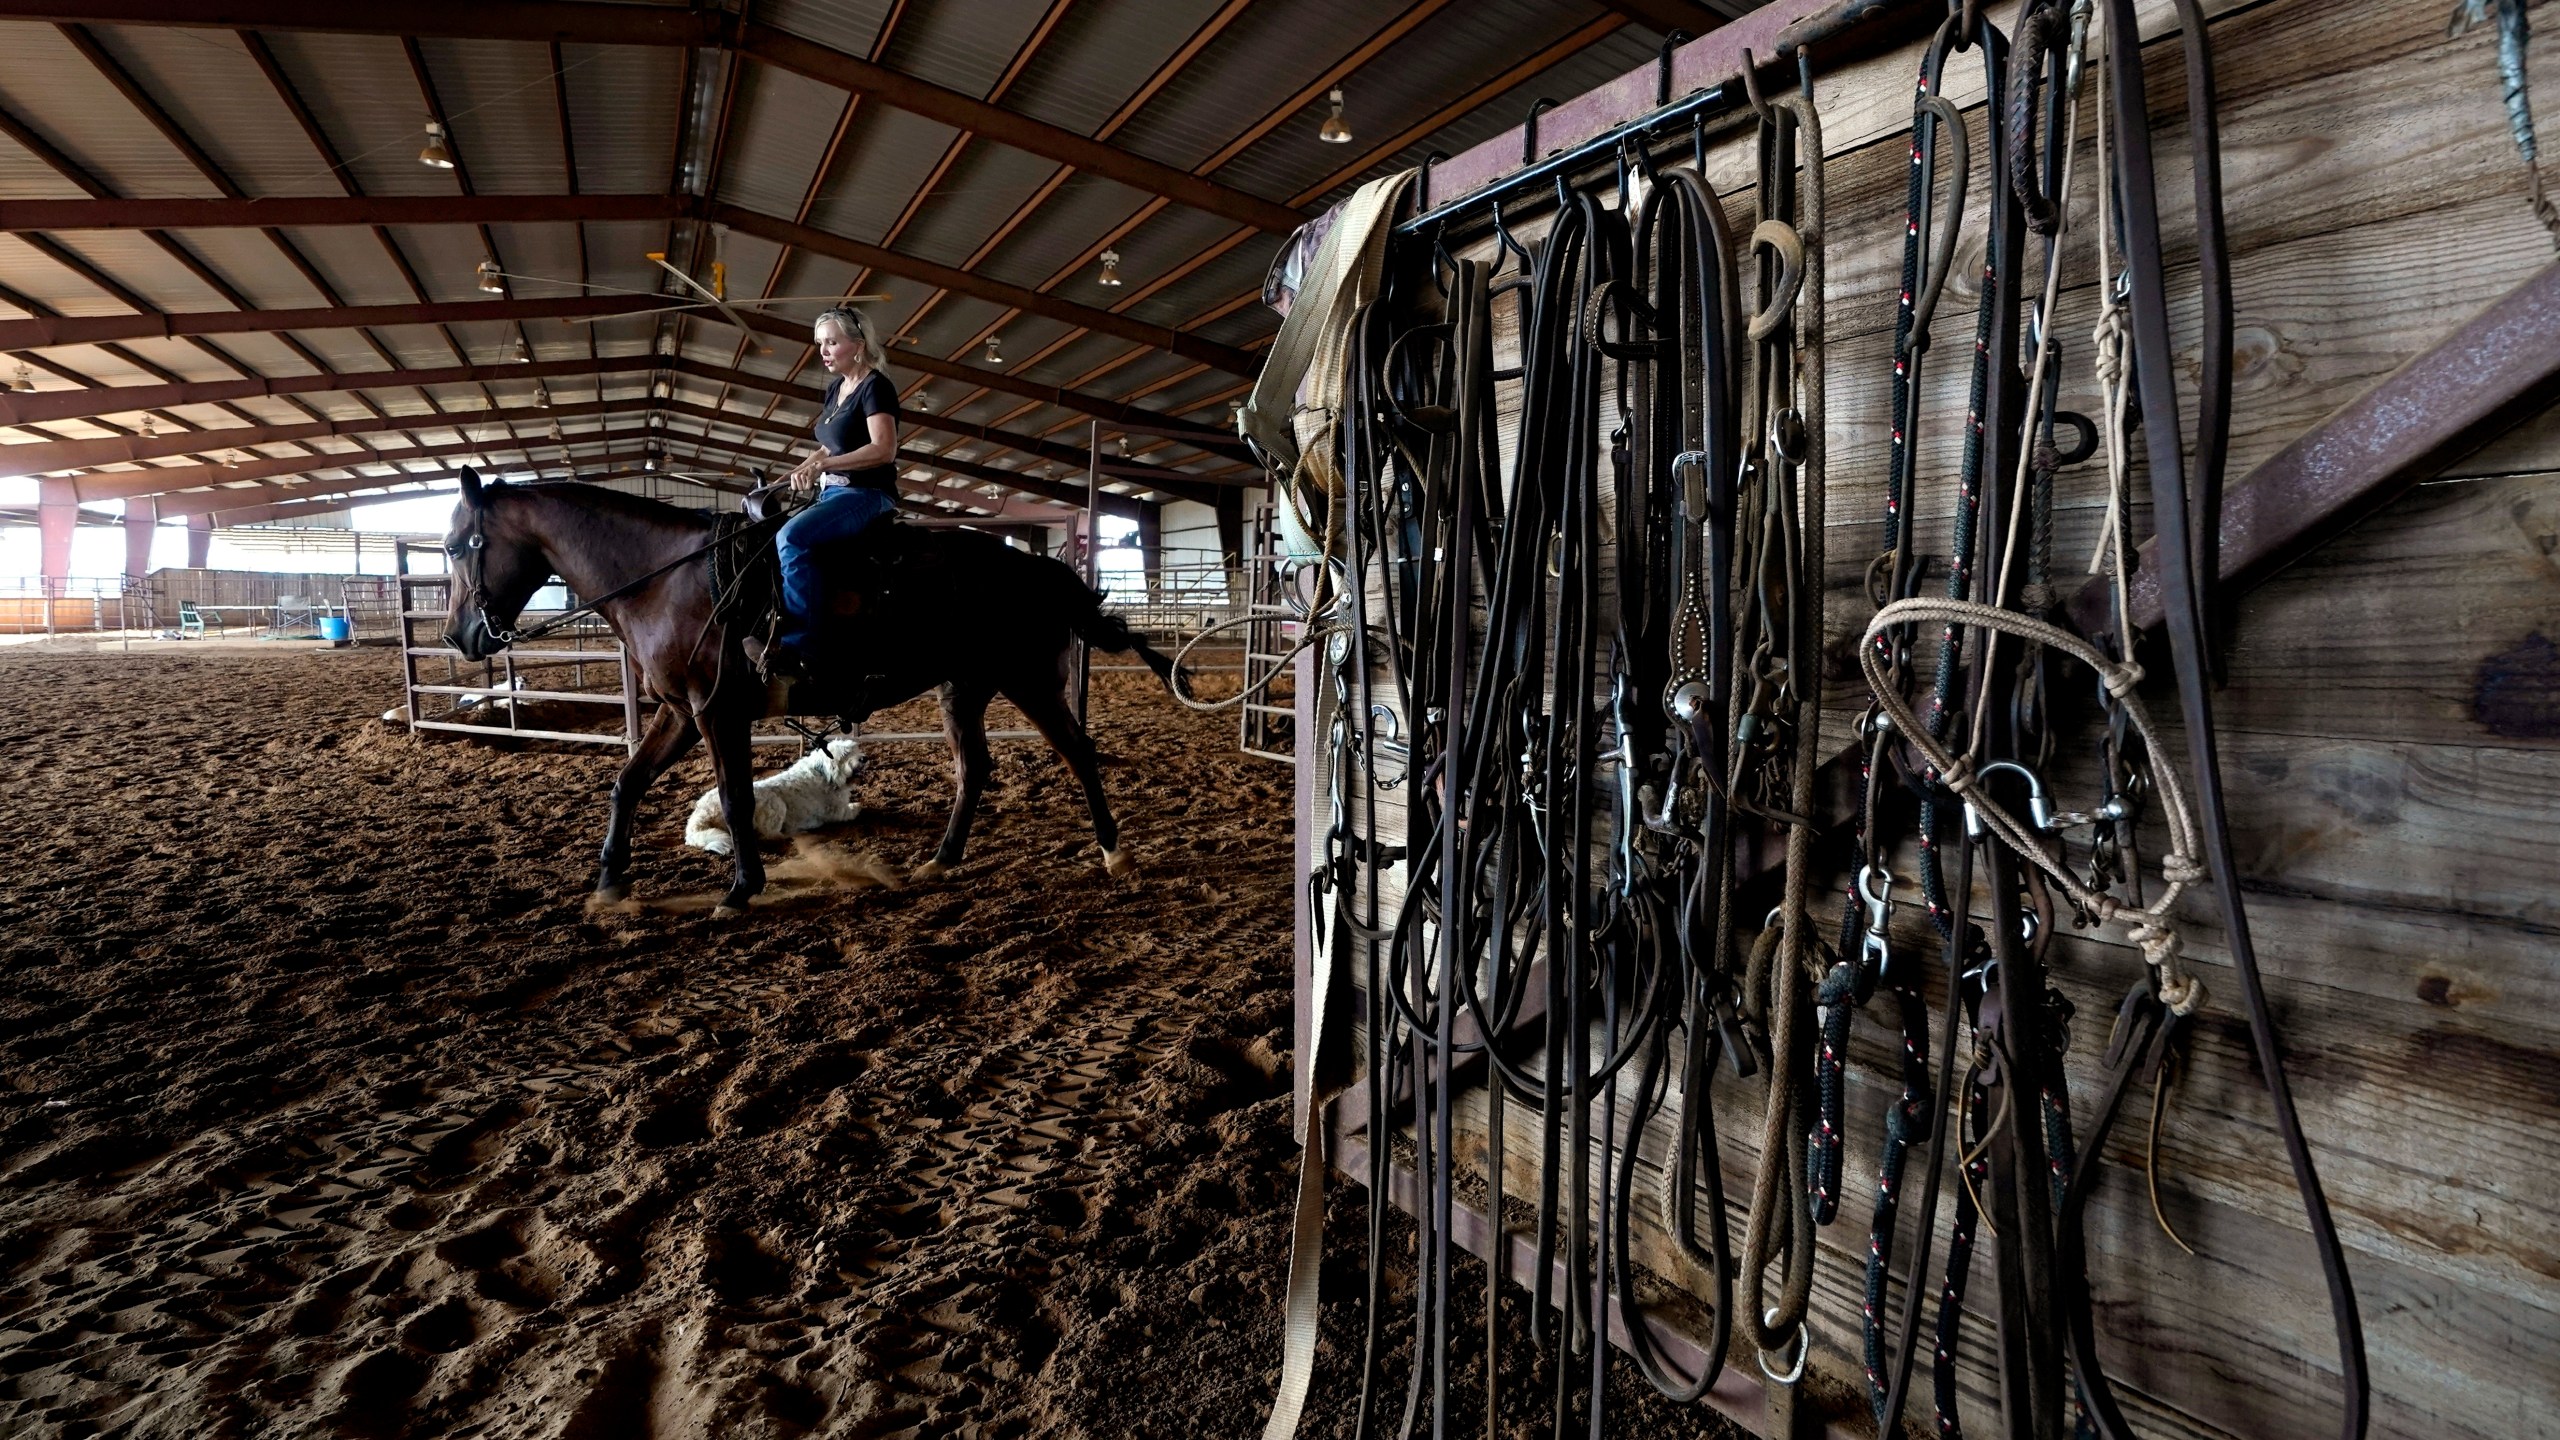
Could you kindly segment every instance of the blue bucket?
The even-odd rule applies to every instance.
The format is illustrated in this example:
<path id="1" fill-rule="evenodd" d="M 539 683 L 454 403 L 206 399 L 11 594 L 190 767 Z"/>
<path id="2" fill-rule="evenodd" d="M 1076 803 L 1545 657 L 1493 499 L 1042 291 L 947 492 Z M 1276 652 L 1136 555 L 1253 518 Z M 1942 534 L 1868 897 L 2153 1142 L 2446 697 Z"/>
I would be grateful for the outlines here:
<path id="1" fill-rule="evenodd" d="M 320 639 L 334 643 L 343 643 L 351 640 L 352 630 L 351 619 L 343 616 L 323 616 L 318 619 Z"/>

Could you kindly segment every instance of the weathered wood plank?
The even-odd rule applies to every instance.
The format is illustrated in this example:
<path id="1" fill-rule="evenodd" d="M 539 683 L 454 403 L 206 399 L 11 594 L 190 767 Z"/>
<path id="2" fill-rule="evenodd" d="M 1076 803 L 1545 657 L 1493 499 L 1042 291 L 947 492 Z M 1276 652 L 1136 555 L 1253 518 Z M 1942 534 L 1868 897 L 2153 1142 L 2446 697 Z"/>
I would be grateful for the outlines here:
<path id="1" fill-rule="evenodd" d="M 2560 471 L 2426 485 L 2240 599 L 2229 639 L 2230 682 L 2216 702 L 2222 724 L 2271 733 L 2546 749 L 2560 744 L 2560 657 L 2550 649 L 2560 624 Z M 1873 611 L 1865 598 L 1865 571 L 1878 537 L 1871 523 L 1832 526 L 1827 581 L 1834 660 L 1825 703 L 1846 713 L 1864 705 L 1865 690 L 1842 646 Z M 2055 582 L 2066 592 L 2077 585 L 2102 516 L 2085 506 L 2058 510 L 2054 525 Z M 1921 531 L 1924 548 L 1943 545 L 1943 517 L 1931 516 Z M 2158 708 L 2170 709 L 2171 691 L 2156 690 Z"/>

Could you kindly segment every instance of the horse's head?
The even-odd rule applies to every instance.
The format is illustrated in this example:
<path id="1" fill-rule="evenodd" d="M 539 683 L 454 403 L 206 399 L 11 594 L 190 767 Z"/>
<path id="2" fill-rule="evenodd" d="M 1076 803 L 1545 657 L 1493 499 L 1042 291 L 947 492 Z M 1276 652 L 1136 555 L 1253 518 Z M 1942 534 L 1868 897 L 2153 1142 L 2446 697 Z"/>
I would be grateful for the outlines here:
<path id="1" fill-rule="evenodd" d="M 499 502 L 507 487 L 501 480 L 484 487 L 475 471 L 467 467 L 460 472 L 461 496 L 444 544 L 451 580 L 445 640 L 468 659 L 484 660 L 509 644 L 513 623 L 533 594 L 551 577 L 551 566 L 540 545 L 523 528 L 517 508 Z"/>

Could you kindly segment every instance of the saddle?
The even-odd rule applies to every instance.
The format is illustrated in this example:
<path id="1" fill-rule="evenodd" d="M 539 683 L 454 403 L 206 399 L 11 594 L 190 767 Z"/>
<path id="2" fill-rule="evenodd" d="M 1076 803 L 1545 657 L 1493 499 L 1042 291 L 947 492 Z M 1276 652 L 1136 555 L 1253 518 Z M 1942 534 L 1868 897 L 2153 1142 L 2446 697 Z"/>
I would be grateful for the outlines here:
<path id="1" fill-rule="evenodd" d="M 941 548 L 930 530 L 902 523 L 894 513 L 868 526 L 860 535 L 816 550 L 824 583 L 826 619 L 811 636 L 820 674 L 793 686 L 790 708 L 796 713 L 842 713 L 866 682 L 884 679 L 899 650 L 897 616 L 918 607 L 923 577 L 941 567 L 933 563 Z M 783 503 L 789 491 L 771 485 L 752 492 L 743 503 L 743 514 L 721 516 L 712 557 L 713 617 L 738 635 L 758 665 L 782 624 L 776 532 L 796 509 Z"/>

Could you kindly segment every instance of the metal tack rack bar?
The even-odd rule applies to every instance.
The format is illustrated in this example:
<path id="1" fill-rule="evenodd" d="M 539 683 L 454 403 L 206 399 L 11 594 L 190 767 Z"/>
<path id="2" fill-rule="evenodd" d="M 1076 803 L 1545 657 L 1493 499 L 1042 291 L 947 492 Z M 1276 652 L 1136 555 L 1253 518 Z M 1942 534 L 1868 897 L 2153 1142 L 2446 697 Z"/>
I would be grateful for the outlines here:
<path id="1" fill-rule="evenodd" d="M 1770 89 L 1795 85 L 1799 73 L 1819 71 L 1890 50 L 1926 32 L 1940 18 L 1944 7 L 1921 0 L 1776 0 L 1696 39 L 1666 44 L 1656 65 L 1636 71 L 1554 108 L 1541 99 L 1522 125 L 1424 169 L 1421 204 L 1454 183 L 1463 193 L 1395 226 L 1397 236 L 1421 235 L 1450 225 L 1471 211 L 1489 221 L 1491 204 L 1551 196 L 1558 178 L 1568 181 L 1610 163 L 1628 140 L 1647 146 L 1691 139 L 1748 109 L 1747 92 L 1740 75 L 1747 60 Z M 1541 132 L 1566 146 L 1540 158 Z"/>

